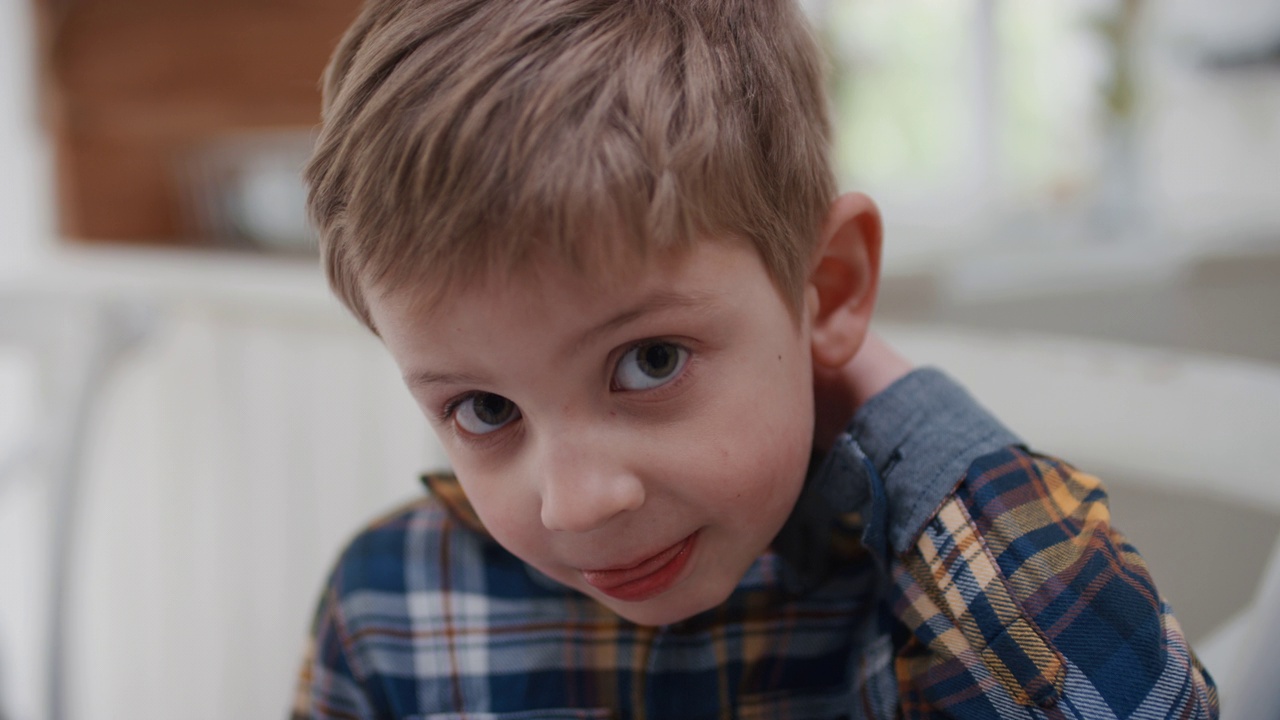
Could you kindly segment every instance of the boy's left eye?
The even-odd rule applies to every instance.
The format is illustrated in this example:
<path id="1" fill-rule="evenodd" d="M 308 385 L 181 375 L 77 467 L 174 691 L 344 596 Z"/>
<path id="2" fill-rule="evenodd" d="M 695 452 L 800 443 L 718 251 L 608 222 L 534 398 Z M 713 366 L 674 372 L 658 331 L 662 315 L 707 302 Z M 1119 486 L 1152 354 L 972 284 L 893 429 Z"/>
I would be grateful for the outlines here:
<path id="1" fill-rule="evenodd" d="M 505 397 L 490 393 L 475 393 L 462 399 L 452 411 L 453 422 L 469 435 L 482 436 L 496 431 L 520 418 L 520 411 L 514 403 Z"/>
<path id="2" fill-rule="evenodd" d="M 632 391 L 651 389 L 665 384 L 678 376 L 689 356 L 689 351 L 685 348 L 670 342 L 652 341 L 639 344 L 628 350 L 619 361 L 614 373 L 613 380 L 616 389 Z"/>

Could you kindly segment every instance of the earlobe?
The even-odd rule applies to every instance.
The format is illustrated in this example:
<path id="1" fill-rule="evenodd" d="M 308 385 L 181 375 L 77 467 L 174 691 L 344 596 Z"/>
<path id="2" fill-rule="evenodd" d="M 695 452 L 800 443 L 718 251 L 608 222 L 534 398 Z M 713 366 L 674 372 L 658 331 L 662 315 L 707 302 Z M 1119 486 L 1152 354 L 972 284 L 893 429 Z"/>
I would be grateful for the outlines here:
<path id="1" fill-rule="evenodd" d="M 812 352 L 815 363 L 828 368 L 838 368 L 850 361 L 861 345 L 868 331 L 878 289 L 882 228 L 878 209 L 870 198 L 860 193 L 848 193 L 834 200 L 823 227 L 819 247 L 814 259 L 806 293 L 812 322 Z"/>

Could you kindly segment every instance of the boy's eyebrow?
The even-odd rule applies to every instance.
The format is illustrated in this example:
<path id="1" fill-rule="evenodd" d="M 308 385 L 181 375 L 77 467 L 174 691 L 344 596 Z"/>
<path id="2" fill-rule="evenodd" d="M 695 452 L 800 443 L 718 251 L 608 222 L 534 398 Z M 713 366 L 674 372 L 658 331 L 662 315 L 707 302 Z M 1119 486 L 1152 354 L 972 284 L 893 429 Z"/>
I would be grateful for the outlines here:
<path id="1" fill-rule="evenodd" d="M 579 348 L 596 338 L 621 328 L 648 314 L 673 308 L 704 307 L 714 304 L 714 298 L 711 294 L 699 292 L 682 293 L 667 291 L 656 291 L 645 297 L 634 306 L 611 317 L 583 332 L 574 344 L 574 348 Z"/>
<path id="2" fill-rule="evenodd" d="M 478 384 L 482 380 L 479 376 L 464 372 L 452 373 L 440 373 L 427 370 L 423 370 L 404 375 L 404 380 L 410 389 L 424 387 L 431 384 L 460 385 Z"/>

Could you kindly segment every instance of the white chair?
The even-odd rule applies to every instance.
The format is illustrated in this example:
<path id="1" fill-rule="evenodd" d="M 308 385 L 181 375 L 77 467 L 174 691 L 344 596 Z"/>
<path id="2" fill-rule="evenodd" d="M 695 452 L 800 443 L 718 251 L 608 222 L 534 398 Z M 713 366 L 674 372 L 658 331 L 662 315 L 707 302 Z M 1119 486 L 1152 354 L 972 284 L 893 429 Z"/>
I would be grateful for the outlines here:
<path id="1" fill-rule="evenodd" d="M 1215 677 L 1224 700 L 1223 716 L 1225 720 L 1244 720 L 1280 718 L 1280 540 L 1273 549 L 1270 561 L 1263 573 L 1259 589 L 1249 607 L 1237 615 L 1198 646 L 1198 654 L 1205 665 L 1216 672 Z"/>
<path id="2" fill-rule="evenodd" d="M 101 392 L 119 359 L 146 336 L 152 323 L 152 308 L 137 302 L 47 296 L 41 293 L 15 293 L 0 295 L 0 343 L 29 350 L 40 367 L 38 382 L 46 389 L 47 407 L 39 424 L 14 444 L 12 454 L 0 459 L 0 486 L 29 461 L 40 461 L 48 478 L 48 583 L 46 599 L 48 616 L 44 619 L 44 713 L 51 720 L 66 718 L 63 682 L 68 673 L 68 636 L 67 597 L 76 535 L 86 437 Z"/>

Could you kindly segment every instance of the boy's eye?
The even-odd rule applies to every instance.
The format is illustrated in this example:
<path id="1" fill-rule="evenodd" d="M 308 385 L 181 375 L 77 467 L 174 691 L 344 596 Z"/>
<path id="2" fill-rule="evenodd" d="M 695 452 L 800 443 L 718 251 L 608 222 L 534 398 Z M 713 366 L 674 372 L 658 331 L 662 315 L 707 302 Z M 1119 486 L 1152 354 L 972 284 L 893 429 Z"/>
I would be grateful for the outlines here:
<path id="1" fill-rule="evenodd" d="M 454 410 L 454 422 L 466 432 L 475 435 L 483 435 L 496 431 L 519 417 L 519 411 L 515 404 L 503 396 L 490 393 L 475 393 L 461 400 Z"/>
<path id="2" fill-rule="evenodd" d="M 627 351 L 619 361 L 615 371 L 613 381 L 617 389 L 633 391 L 656 388 L 675 378 L 686 363 L 689 354 L 687 348 L 668 342 L 654 341 L 639 344 Z"/>

